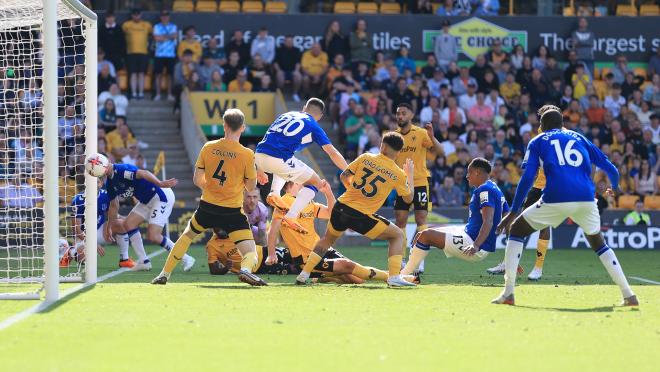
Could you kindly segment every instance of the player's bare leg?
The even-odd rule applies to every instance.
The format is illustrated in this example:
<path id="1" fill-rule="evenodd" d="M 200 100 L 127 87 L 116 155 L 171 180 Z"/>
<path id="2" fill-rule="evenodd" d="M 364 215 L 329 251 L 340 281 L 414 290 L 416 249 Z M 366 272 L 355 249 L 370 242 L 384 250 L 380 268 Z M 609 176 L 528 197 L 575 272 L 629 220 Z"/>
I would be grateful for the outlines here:
<path id="1" fill-rule="evenodd" d="M 416 234 L 420 233 L 428 228 L 427 224 L 428 210 L 416 210 L 414 211 L 416 226 Z M 420 263 L 416 272 L 420 273 L 424 273 L 424 263 L 423 259 Z M 406 252 L 404 252 L 404 257 L 406 257 Z M 403 243 L 407 243 L 407 239 L 406 241 Z M 430 200 L 429 205 L 430 207 Z M 405 231 L 404 236 L 405 238 Z"/>
<path id="2" fill-rule="evenodd" d="M 306 285 L 310 275 L 314 268 L 321 260 L 328 250 L 341 235 L 342 234 L 336 235 L 327 229 L 325 234 L 317 243 L 313 250 L 310 254 L 305 265 L 300 273 L 297 277 L 295 283 L 298 285 Z"/>
<path id="3" fill-rule="evenodd" d="M 509 231 L 509 236 L 505 251 L 505 272 L 504 276 L 505 282 L 505 289 L 499 296 L 491 301 L 493 304 L 504 304 L 515 305 L 514 292 L 515 282 L 519 264 L 523 249 L 525 238 L 536 231 L 529 224 L 521 214 L 513 222 Z"/>
<path id="4" fill-rule="evenodd" d="M 254 240 L 244 240 L 236 244 L 236 247 L 242 258 L 241 263 L 241 268 L 239 274 L 239 280 L 253 286 L 266 286 L 267 284 L 265 281 L 253 273 L 254 269 L 257 264 L 257 259 L 256 246 Z"/>
<path id="5" fill-rule="evenodd" d="M 539 237 L 537 243 L 536 255 L 536 259 L 534 267 L 530 272 L 528 276 L 528 280 L 538 280 L 542 277 L 542 273 L 544 262 L 546 255 L 549 243 L 550 235 L 550 227 L 546 227 L 539 232 Z"/>
<path id="6" fill-rule="evenodd" d="M 396 287 L 415 286 L 415 284 L 409 281 L 405 280 L 401 273 L 401 269 L 403 246 L 403 232 L 395 224 L 389 224 L 386 230 L 377 237 L 377 239 L 388 240 L 388 278 L 387 282 L 389 287 Z"/>
<path id="7" fill-rule="evenodd" d="M 408 249 L 407 242 L 407 235 L 406 230 L 407 226 L 407 222 L 409 215 L 409 210 L 394 210 L 395 218 L 395 225 L 401 230 L 403 234 L 402 251 L 402 255 L 404 259 L 406 258 Z"/>
<path id="8" fill-rule="evenodd" d="M 351 282 L 355 284 L 361 284 L 362 282 L 370 280 L 387 282 L 388 277 L 388 273 L 384 271 L 371 267 L 367 267 L 349 259 L 342 258 L 332 260 L 333 264 L 333 270 L 332 275 L 347 275 L 360 280 L 359 282 L 354 280 Z M 412 279 L 408 281 L 412 281 Z"/>
<path id="9" fill-rule="evenodd" d="M 621 291 L 623 298 L 622 306 L 638 306 L 639 304 L 636 296 L 630 287 L 620 264 L 614 252 L 605 242 L 602 235 L 599 231 L 596 235 L 587 235 L 586 237 L 592 250 L 598 255 L 601 262 L 614 282 L 618 285 Z"/>
<path id="10" fill-rule="evenodd" d="M 187 225 L 185 230 L 179 237 L 173 247 L 170 251 L 163 269 L 157 277 L 151 281 L 151 284 L 157 284 L 162 285 L 166 284 L 173 270 L 185 254 L 189 247 L 192 241 L 192 240 L 199 234 L 192 229 L 191 224 L 196 223 L 193 218 Z M 200 227 L 195 227 L 199 231 L 203 231 L 204 229 Z"/>

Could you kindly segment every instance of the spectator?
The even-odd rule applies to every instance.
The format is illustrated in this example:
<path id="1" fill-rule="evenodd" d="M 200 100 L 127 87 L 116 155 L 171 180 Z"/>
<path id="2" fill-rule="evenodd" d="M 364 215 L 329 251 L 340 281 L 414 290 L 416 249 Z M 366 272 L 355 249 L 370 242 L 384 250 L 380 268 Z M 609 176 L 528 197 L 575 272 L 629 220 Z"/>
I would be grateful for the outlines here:
<path id="1" fill-rule="evenodd" d="M 621 96 L 621 88 L 619 84 L 615 83 L 612 90 L 611 95 L 609 95 L 605 98 L 604 107 L 611 113 L 613 117 L 618 117 L 621 111 L 621 109 L 626 103 L 625 98 Z"/>
<path id="2" fill-rule="evenodd" d="M 107 99 L 112 99 L 115 105 L 116 116 L 126 116 L 127 109 L 128 105 L 128 100 L 125 95 L 121 93 L 118 85 L 115 83 L 110 86 L 109 91 L 102 92 L 98 97 L 98 101 L 100 104 L 99 110 Z"/>
<path id="3" fill-rule="evenodd" d="M 97 88 L 98 94 L 109 89 L 111 85 L 117 83 L 116 79 L 110 73 L 110 66 L 106 64 L 100 70 L 97 80 Z"/>
<path id="4" fill-rule="evenodd" d="M 654 114 L 650 109 L 650 105 L 646 101 L 642 101 L 641 104 L 641 108 L 636 114 L 641 124 L 646 127 L 652 126 L 652 118 Z"/>
<path id="5" fill-rule="evenodd" d="M 550 55 L 548 50 L 546 46 L 542 44 L 538 48 L 536 53 L 533 59 L 532 60 L 532 68 L 542 71 L 544 70 L 547 64 L 547 61 Z"/>
<path id="6" fill-rule="evenodd" d="M 651 226 L 651 222 L 650 215 L 644 212 L 644 205 L 642 200 L 638 200 L 635 204 L 635 209 L 627 214 L 624 218 L 625 225 L 630 226 L 642 225 L 643 226 Z"/>
<path id="7" fill-rule="evenodd" d="M 128 154 L 128 147 L 133 144 L 137 144 L 137 142 L 133 135 L 130 131 L 123 116 L 118 116 L 116 122 L 116 129 L 105 136 L 107 151 L 114 156 L 115 159 L 121 159 Z"/>
<path id="8" fill-rule="evenodd" d="M 578 29 L 574 31 L 571 36 L 573 49 L 576 53 L 577 59 L 585 64 L 588 74 L 592 75 L 594 71 L 594 59 L 593 50 L 595 39 L 594 33 L 588 29 L 588 23 L 585 17 L 579 18 Z"/>
<path id="9" fill-rule="evenodd" d="M 333 60 L 338 53 L 346 57 L 350 56 L 349 38 L 341 32 L 341 27 L 339 21 L 333 20 L 328 26 L 324 37 L 321 42 L 322 48 L 327 54 L 329 60 Z"/>
<path id="10" fill-rule="evenodd" d="M 547 83 L 551 83 L 553 81 L 558 77 L 560 82 L 563 76 L 562 70 L 558 66 L 556 59 L 552 55 L 548 55 L 545 67 L 542 71 L 543 78 Z"/>
<path id="11" fill-rule="evenodd" d="M 365 114 L 363 105 L 356 105 L 352 114 L 348 117 L 344 123 L 346 138 L 346 150 L 348 155 L 360 155 L 357 153 L 360 143 L 360 138 L 365 135 L 365 131 L 368 126 L 377 126 L 376 122 L 373 117 Z"/>
<path id="12" fill-rule="evenodd" d="M 238 52 L 234 50 L 234 51 L 229 52 L 229 56 L 227 64 L 226 63 L 224 67 L 223 80 L 227 85 L 231 81 L 235 79 L 238 71 L 242 69 L 240 63 L 240 57 Z"/>
<path id="13" fill-rule="evenodd" d="M 485 98 L 483 93 L 480 92 L 476 94 L 476 104 L 472 105 L 468 110 L 468 116 L 469 120 L 475 123 L 475 129 L 480 132 L 484 132 L 489 130 L 493 128 L 493 121 L 495 112 L 491 106 L 485 104 Z"/>
<path id="14" fill-rule="evenodd" d="M 449 34 L 450 23 L 447 19 L 442 22 L 442 30 L 440 34 L 436 36 L 434 43 L 434 51 L 435 57 L 439 65 L 443 72 L 447 72 L 448 65 L 452 62 L 458 60 L 458 46 L 456 37 Z"/>
<path id="15" fill-rule="evenodd" d="M 525 56 L 523 60 L 522 67 L 516 71 L 516 81 L 523 87 L 527 87 L 531 80 L 531 76 L 533 69 L 531 65 L 531 60 L 529 56 Z"/>
<path id="16" fill-rule="evenodd" d="M 204 54 L 202 58 L 202 63 L 197 70 L 200 76 L 201 83 L 205 86 L 211 81 L 212 74 L 215 72 L 219 72 L 222 76 L 222 70 L 220 66 L 216 64 L 214 59 L 209 55 Z"/>
<path id="17" fill-rule="evenodd" d="M 505 106 L 505 103 L 503 99 L 499 95 L 499 94 L 498 90 L 494 89 L 493 89 L 489 91 L 487 97 L 486 95 L 485 101 L 486 105 L 490 106 L 492 109 L 494 113 L 499 113 L 501 107 Z"/>
<path id="18" fill-rule="evenodd" d="M 510 58 L 511 62 L 512 65 L 515 70 L 518 70 L 522 68 L 523 61 L 525 57 L 525 53 L 523 48 L 521 44 L 516 44 L 513 48 L 513 50 Z"/>
<path id="19" fill-rule="evenodd" d="M 500 8 L 499 0 L 482 0 L 478 2 L 478 6 L 475 12 L 475 15 L 480 16 L 497 16 Z"/>
<path id="20" fill-rule="evenodd" d="M 660 75 L 660 47 L 656 47 L 656 54 L 651 57 L 648 64 L 648 72 L 647 76 L 649 76 Z"/>
<path id="21" fill-rule="evenodd" d="M 396 109 L 400 103 L 407 103 L 411 105 L 413 112 L 417 112 L 417 103 L 415 99 L 414 94 L 407 86 L 405 79 L 401 77 L 397 80 L 396 84 L 396 88 L 388 95 L 391 100 L 393 109 L 392 114 L 396 114 Z"/>
<path id="22" fill-rule="evenodd" d="M 316 90 L 321 89 L 321 85 L 323 84 L 325 75 L 328 69 L 328 58 L 327 53 L 323 52 L 319 43 L 314 43 L 311 48 L 311 49 L 303 53 L 301 63 L 303 78 L 302 80 L 303 90 L 306 96 L 312 96 L 312 86 Z"/>
<path id="23" fill-rule="evenodd" d="M 500 39 L 494 39 L 491 45 L 491 50 L 485 55 L 486 59 L 490 66 L 492 68 L 496 70 L 500 68 L 501 64 L 508 59 L 508 55 L 502 48 L 502 43 Z"/>
<path id="24" fill-rule="evenodd" d="M 467 93 L 469 84 L 473 84 L 476 92 L 477 82 L 471 75 L 470 77 L 469 71 L 467 67 L 461 67 L 460 70 L 459 76 L 453 78 L 451 84 L 454 95 L 459 96 L 463 95 L 463 94 Z"/>
<path id="25" fill-rule="evenodd" d="M 426 65 L 425 65 L 420 69 L 421 73 L 424 77 L 425 80 L 429 80 L 432 79 L 435 72 L 436 71 L 441 69 L 438 64 L 437 61 L 436 57 L 432 54 L 428 54 L 427 56 Z"/>
<path id="26" fill-rule="evenodd" d="M 105 58 L 105 51 L 100 46 L 97 51 L 97 59 L 98 57 L 97 66 L 97 70 L 100 75 L 100 73 L 104 66 L 108 66 L 109 75 L 114 78 L 116 78 L 116 69 L 113 63 Z"/>
<path id="27" fill-rule="evenodd" d="M 161 100 L 161 88 L 163 76 L 168 78 L 169 83 L 167 87 L 167 99 L 173 102 L 172 87 L 171 80 L 174 73 L 174 69 L 176 62 L 176 46 L 178 35 L 178 29 L 176 25 L 170 22 L 170 13 L 166 10 L 162 10 L 160 17 L 160 22 L 154 26 L 153 35 L 155 46 L 153 72 L 155 76 L 155 88 L 156 94 L 154 100 Z M 166 70 L 166 74 L 162 73 Z"/>
<path id="28" fill-rule="evenodd" d="M 180 60 L 183 56 L 183 54 L 186 50 L 190 50 L 192 53 L 192 58 L 193 62 L 198 63 L 200 62 L 202 54 L 202 47 L 200 41 L 196 37 L 196 27 L 191 25 L 186 27 L 183 31 L 184 33 L 184 37 L 179 43 L 177 49 L 177 55 Z"/>
<path id="29" fill-rule="evenodd" d="M 565 124 L 573 125 L 569 127 L 575 127 L 581 118 L 581 108 L 577 100 L 572 100 L 569 105 L 569 106 L 563 113 L 564 119 L 569 122 Z"/>
<path id="30" fill-rule="evenodd" d="M 76 110 L 74 106 L 69 105 L 64 108 L 64 115 L 58 119 L 58 127 L 59 137 L 62 138 L 67 146 L 74 140 L 76 134 L 80 129 L 84 127 L 84 123 L 82 119 L 77 115 Z"/>
<path id="31" fill-rule="evenodd" d="M 278 89 L 284 89 L 287 82 L 291 82 L 293 87 L 293 100 L 296 102 L 300 102 L 299 94 L 302 80 L 300 60 L 301 60 L 301 54 L 298 48 L 294 46 L 292 35 L 287 35 L 284 40 L 284 43 L 276 51 L 276 56 L 274 66 L 276 73 Z"/>
<path id="32" fill-rule="evenodd" d="M 578 63 L 575 74 L 571 78 L 572 85 L 573 89 L 573 96 L 575 99 L 579 99 L 587 93 L 587 88 L 591 83 L 591 79 L 589 75 L 584 71 L 584 64 Z"/>
<path id="33" fill-rule="evenodd" d="M 145 74 L 147 70 L 149 59 L 148 52 L 149 36 L 152 32 L 152 27 L 151 23 L 141 19 L 142 15 L 141 10 L 135 9 L 131 11 L 131 19 L 123 23 L 122 28 L 125 35 L 127 48 L 126 63 L 130 78 L 131 98 L 144 99 L 144 94 Z"/>
<path id="34" fill-rule="evenodd" d="M 222 92 L 226 91 L 226 86 L 223 81 L 221 70 L 214 70 L 211 75 L 211 79 L 206 83 L 204 90 L 208 92 Z"/>
<path id="35" fill-rule="evenodd" d="M 458 106 L 456 98 L 452 96 L 447 99 L 447 107 L 442 110 L 441 117 L 441 122 L 446 123 L 449 127 L 453 127 L 462 128 L 466 123 L 467 116 L 465 112 L 462 108 Z"/>
<path id="36" fill-rule="evenodd" d="M 611 71 L 613 74 L 615 83 L 623 84 L 626 79 L 626 74 L 633 71 L 628 67 L 626 57 L 623 55 L 619 55 L 614 66 Z"/>
<path id="37" fill-rule="evenodd" d="M 243 70 L 239 70 L 235 80 L 234 80 L 229 83 L 227 91 L 236 93 L 239 92 L 251 92 L 253 87 L 252 83 L 249 82 L 247 78 L 247 72 L 244 68 Z"/>
<path id="38" fill-rule="evenodd" d="M 250 47 L 245 43 L 244 38 L 243 32 L 240 30 L 235 30 L 232 37 L 228 43 L 226 47 L 227 54 L 231 56 L 231 52 L 235 51 L 238 53 L 239 61 L 239 67 L 242 68 L 246 66 L 250 59 Z"/>
<path id="39" fill-rule="evenodd" d="M 660 110 L 660 74 L 655 74 L 652 78 L 653 84 L 647 87 L 644 92 L 643 99 L 646 101 L 650 102 L 653 110 Z"/>
<path id="40" fill-rule="evenodd" d="M 433 73 L 433 78 L 427 81 L 427 85 L 429 89 L 431 95 L 435 97 L 441 97 L 441 87 L 444 86 L 448 88 L 451 85 L 448 79 L 446 79 L 442 70 L 438 68 Z"/>
<path id="41" fill-rule="evenodd" d="M 453 169 L 453 174 L 454 184 L 460 189 L 464 196 L 463 200 L 467 200 L 465 198 L 469 190 L 469 187 L 467 181 L 465 177 L 466 173 L 466 169 L 462 167 L 458 167 Z"/>
<path id="42" fill-rule="evenodd" d="M 521 86 L 515 80 L 515 76 L 511 73 L 506 74 L 506 81 L 500 85 L 500 92 L 502 96 L 503 96 L 505 100 L 509 101 L 515 96 L 520 96 L 521 92 Z"/>
<path id="43" fill-rule="evenodd" d="M 359 83 L 362 91 L 370 91 L 372 86 L 371 83 L 371 77 L 369 73 L 369 66 L 364 62 L 359 62 L 358 65 L 357 71 L 355 76 L 355 80 Z"/>
<path id="44" fill-rule="evenodd" d="M 193 72 L 197 71 L 199 67 L 198 64 L 193 61 L 193 52 L 189 50 L 185 50 L 179 62 L 175 65 L 174 72 L 174 88 L 173 88 L 175 99 L 175 111 L 180 107 L 180 99 L 181 93 L 186 86 L 187 86 Z"/>
<path id="45" fill-rule="evenodd" d="M 449 177 L 445 177 L 443 181 L 442 186 L 436 188 L 436 196 L 438 205 L 445 207 L 458 207 L 464 205 L 464 201 L 465 195 L 455 184 L 453 178 Z"/>
<path id="46" fill-rule="evenodd" d="M 441 5 L 438 9 L 437 8 L 436 15 L 443 16 L 455 16 L 460 15 L 461 10 L 457 9 L 454 8 L 454 0 L 445 0 L 443 5 Z"/>
<path id="47" fill-rule="evenodd" d="M 260 77 L 258 86 L 257 84 L 254 85 L 253 92 L 275 92 L 276 88 L 274 83 L 272 80 L 271 76 L 267 74 L 265 74 Z"/>
<path id="48" fill-rule="evenodd" d="M 622 93 L 621 93 L 624 98 L 629 99 L 636 90 L 638 90 L 643 80 L 642 78 L 636 78 L 633 73 L 634 72 L 630 71 L 625 74 L 624 81 L 622 85 Z M 638 99 L 641 100 L 641 93 Z"/>
<path id="49" fill-rule="evenodd" d="M 657 185 L 655 172 L 653 172 L 649 163 L 648 159 L 641 159 L 641 165 L 639 171 L 634 177 L 635 189 L 635 193 L 641 196 L 649 195 L 653 195 L 657 193 Z"/>
<path id="50" fill-rule="evenodd" d="M 192 71 L 189 77 L 186 81 L 186 89 L 191 92 L 200 91 L 204 90 L 204 86 L 202 83 L 198 70 L 194 71 Z"/>
<path id="51" fill-rule="evenodd" d="M 121 69 L 124 65 L 124 58 L 126 54 L 126 41 L 124 33 L 121 27 L 118 26 L 114 13 L 110 11 L 105 14 L 104 22 L 100 27 L 98 33 L 98 41 L 99 49 L 105 51 L 105 57 L 114 65 L 115 69 Z"/>
<path id="52" fill-rule="evenodd" d="M 508 147 L 509 153 L 513 152 L 513 146 L 510 142 L 506 140 L 506 134 L 504 130 L 501 129 L 496 132 L 494 141 L 492 143 L 494 153 L 496 158 L 500 158 L 504 152 L 503 148 Z"/>
<path id="53" fill-rule="evenodd" d="M 543 80 L 541 71 L 535 68 L 532 72 L 531 79 L 527 86 L 527 90 L 530 94 L 533 99 L 532 104 L 536 107 L 540 107 L 547 103 L 549 99 L 549 94 L 547 85 L 545 81 Z"/>
<path id="54" fill-rule="evenodd" d="M 373 62 L 373 49 L 371 37 L 367 32 L 367 22 L 361 18 L 357 20 L 357 21 L 355 30 L 350 34 L 349 40 L 350 50 L 350 55 L 353 63 L 357 64 L 357 62 L 366 62 L 370 64 Z"/>
<path id="55" fill-rule="evenodd" d="M 107 132 L 116 129 L 116 113 L 114 101 L 110 97 L 103 102 L 103 108 L 99 112 L 99 122 L 98 124 L 103 126 Z"/>
<path id="56" fill-rule="evenodd" d="M 497 77 L 491 69 L 486 69 L 482 83 L 478 83 L 479 87 L 479 91 L 487 95 L 489 91 L 493 90 L 497 91 L 499 88 L 499 82 Z"/>
<path id="57" fill-rule="evenodd" d="M 252 84 L 254 88 L 253 90 L 258 91 L 260 87 L 261 81 L 261 77 L 265 75 L 271 75 L 272 73 L 269 65 L 267 65 L 263 59 L 260 54 L 256 54 L 253 58 L 247 69 L 248 73 L 248 79 Z"/>
<path id="58" fill-rule="evenodd" d="M 24 175 L 16 177 L 10 177 L 11 182 L 7 185 L 0 187 L 0 204 L 5 210 L 10 209 L 29 209 L 39 207 L 43 201 L 43 197 L 37 188 L 30 185 L 27 179 Z"/>
<path id="59" fill-rule="evenodd" d="M 459 105 L 465 112 L 469 112 L 472 107 L 477 104 L 477 86 L 474 82 L 470 81 L 467 86 L 467 93 L 460 95 L 459 100 Z"/>
<path id="60" fill-rule="evenodd" d="M 476 79 L 478 87 L 481 89 L 482 85 L 484 85 L 485 81 L 485 75 L 487 71 L 492 71 L 492 69 L 487 65 L 485 55 L 481 54 L 477 56 L 475 63 L 470 67 L 469 72 L 470 76 Z"/>
<path id="61" fill-rule="evenodd" d="M 419 115 L 420 123 L 424 123 L 431 122 L 433 117 L 433 114 L 436 113 L 440 116 L 439 99 L 436 97 L 430 97 L 429 101 L 428 106 L 423 107 Z"/>
<path id="62" fill-rule="evenodd" d="M 146 168 L 146 161 L 141 155 L 137 143 L 130 143 L 128 146 L 128 150 L 126 154 L 122 159 L 122 163 L 132 165 L 142 169 Z"/>
<path id="63" fill-rule="evenodd" d="M 213 37 L 207 41 L 207 46 L 204 50 L 202 56 L 207 56 L 213 59 L 213 63 L 221 67 L 225 65 L 227 61 L 227 57 L 224 49 L 219 47 L 217 38 Z"/>
<path id="64" fill-rule="evenodd" d="M 399 57 L 394 61 L 394 65 L 398 68 L 400 74 L 404 74 L 406 70 L 408 70 L 415 74 L 416 66 L 414 60 L 409 57 L 409 49 L 404 46 L 399 49 Z"/>
<path id="65" fill-rule="evenodd" d="M 588 109 L 586 110 L 585 114 L 588 119 L 589 124 L 594 124 L 603 125 L 605 116 L 606 109 L 600 106 L 600 102 L 596 95 L 591 95 L 589 99 L 590 105 Z"/>
<path id="66" fill-rule="evenodd" d="M 265 27 L 261 27 L 258 33 L 256 38 L 252 41 L 250 54 L 253 59 L 257 54 L 260 55 L 263 60 L 266 64 L 272 64 L 275 58 L 275 41 L 274 37 L 268 34 L 268 29 Z"/>

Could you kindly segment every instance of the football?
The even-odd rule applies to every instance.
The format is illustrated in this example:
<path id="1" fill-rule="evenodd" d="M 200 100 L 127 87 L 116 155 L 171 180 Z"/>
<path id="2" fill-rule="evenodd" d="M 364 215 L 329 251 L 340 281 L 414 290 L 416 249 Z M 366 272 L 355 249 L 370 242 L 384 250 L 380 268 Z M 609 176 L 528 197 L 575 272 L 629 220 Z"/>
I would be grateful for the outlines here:
<path id="1" fill-rule="evenodd" d="M 105 174 L 109 165 L 109 160 L 104 155 L 97 153 L 88 156 L 85 160 L 85 171 L 90 175 L 96 177 L 103 177 Z"/>

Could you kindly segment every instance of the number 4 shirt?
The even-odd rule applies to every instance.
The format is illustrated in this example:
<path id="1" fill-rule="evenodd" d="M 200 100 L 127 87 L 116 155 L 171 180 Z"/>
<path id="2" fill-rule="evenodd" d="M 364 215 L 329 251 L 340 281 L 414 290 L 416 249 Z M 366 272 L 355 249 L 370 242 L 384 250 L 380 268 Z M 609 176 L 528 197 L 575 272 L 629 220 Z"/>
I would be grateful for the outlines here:
<path id="1" fill-rule="evenodd" d="M 205 171 L 206 184 L 203 189 L 201 200 L 218 206 L 230 208 L 241 208 L 243 204 L 243 193 L 246 179 L 256 179 L 256 171 L 253 151 L 243 146 L 238 141 L 223 139 L 208 142 L 202 147 L 194 167 Z"/>
<path id="2" fill-rule="evenodd" d="M 376 154 L 366 153 L 361 155 L 354 161 L 350 163 L 346 171 L 350 171 L 353 175 L 352 184 L 348 187 L 346 192 L 339 197 L 338 201 L 348 206 L 365 214 L 370 215 L 376 212 L 383 204 L 392 190 L 395 189 L 398 195 L 404 197 L 410 194 L 405 173 L 394 161 L 382 154 Z"/>

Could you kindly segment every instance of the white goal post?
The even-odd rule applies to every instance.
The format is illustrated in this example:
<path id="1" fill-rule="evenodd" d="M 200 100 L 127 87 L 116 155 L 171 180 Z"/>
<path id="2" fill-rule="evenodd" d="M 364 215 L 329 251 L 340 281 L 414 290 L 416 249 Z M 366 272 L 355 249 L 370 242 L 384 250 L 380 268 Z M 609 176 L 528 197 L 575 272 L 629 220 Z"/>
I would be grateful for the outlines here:
<path id="1" fill-rule="evenodd" d="M 97 209 L 97 179 L 84 173 L 84 156 L 97 151 L 97 15 L 76 0 L 0 0 L 0 299 L 41 299 L 44 292 L 46 302 L 58 301 L 60 282 L 83 281 L 91 285 L 97 281 Z M 73 213 L 72 204 L 84 207 L 84 230 L 80 223 L 82 215 Z"/>

